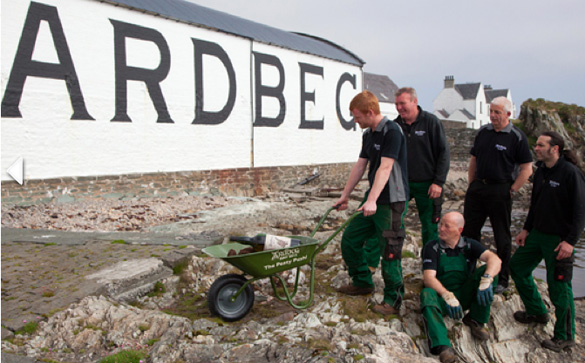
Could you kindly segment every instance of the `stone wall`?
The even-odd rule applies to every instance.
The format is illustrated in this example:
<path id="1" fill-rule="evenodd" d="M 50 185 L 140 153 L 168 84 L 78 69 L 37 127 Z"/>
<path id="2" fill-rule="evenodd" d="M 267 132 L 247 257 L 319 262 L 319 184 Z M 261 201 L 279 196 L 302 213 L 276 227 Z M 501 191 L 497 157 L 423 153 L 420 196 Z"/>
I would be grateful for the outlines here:
<path id="1" fill-rule="evenodd" d="M 292 187 L 317 173 L 319 177 L 307 182 L 306 185 L 317 185 L 321 188 L 343 188 L 353 163 L 340 163 L 336 164 L 310 165 L 283 167 L 245 168 L 218 170 L 141 174 L 131 174 L 119 176 L 74 177 L 39 180 L 26 180 L 22 187 L 14 181 L 2 181 L 2 205 L 26 205 L 53 202 L 70 202 L 80 199 L 109 198 L 121 199 L 139 197 L 161 197 L 183 195 L 191 195 L 218 194 L 234 196 L 256 196 L 283 189 Z"/>

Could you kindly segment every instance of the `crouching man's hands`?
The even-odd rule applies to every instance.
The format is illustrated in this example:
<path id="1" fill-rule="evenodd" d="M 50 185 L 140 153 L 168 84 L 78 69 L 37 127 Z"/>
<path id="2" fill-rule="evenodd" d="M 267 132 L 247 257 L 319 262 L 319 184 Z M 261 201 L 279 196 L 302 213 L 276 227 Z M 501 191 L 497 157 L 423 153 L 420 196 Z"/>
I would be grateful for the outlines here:
<path id="1" fill-rule="evenodd" d="M 480 305 L 485 306 L 490 305 L 493 300 L 493 290 L 492 285 L 493 279 L 490 275 L 485 275 L 481 277 L 481 278 L 477 294 L 477 300 Z"/>
<path id="2" fill-rule="evenodd" d="M 462 318 L 463 316 L 463 312 L 460 303 L 453 293 L 449 291 L 446 291 L 446 292 L 442 294 L 442 297 L 445 301 L 447 305 L 447 311 L 449 316 L 454 319 L 458 320 Z"/>

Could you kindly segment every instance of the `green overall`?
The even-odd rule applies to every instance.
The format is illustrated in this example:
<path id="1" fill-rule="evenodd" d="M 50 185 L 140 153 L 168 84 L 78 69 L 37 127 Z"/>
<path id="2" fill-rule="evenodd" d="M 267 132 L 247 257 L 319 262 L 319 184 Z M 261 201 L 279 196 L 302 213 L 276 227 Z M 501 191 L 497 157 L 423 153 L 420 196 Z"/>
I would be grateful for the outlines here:
<path id="1" fill-rule="evenodd" d="M 515 282 L 517 289 L 524 304 L 527 313 L 533 315 L 540 315 L 548 312 L 532 276 L 532 272 L 544 258 L 547 274 L 548 294 L 555 308 L 556 323 L 554 329 L 554 338 L 565 340 L 573 340 L 575 336 L 575 308 L 571 281 L 561 282 L 554 279 L 557 252 L 553 251 L 562 240 L 559 236 L 551 235 L 532 230 L 526 239 L 524 246 L 518 248 L 512 257 L 510 262 L 511 276 Z"/>
<path id="2" fill-rule="evenodd" d="M 482 266 L 469 275 L 465 253 L 461 253 L 457 256 L 450 257 L 446 255 L 445 251 L 441 248 L 437 277 L 444 287 L 455 295 L 459 301 L 463 310 L 470 309 L 470 315 L 472 319 L 480 323 L 488 323 L 491 305 L 485 306 L 479 305 L 477 301 L 477 291 L 481 277 L 485 273 L 486 265 Z M 430 288 L 424 288 L 420 294 L 421 306 L 428 341 L 430 349 L 440 346 L 451 346 L 447 333 L 447 329 L 442 316 L 447 315 L 446 303 L 437 293 L 436 291 Z M 494 287 L 497 283 L 497 275 L 493 283 Z M 466 245 L 465 249 L 470 248 Z"/>
<path id="3" fill-rule="evenodd" d="M 342 257 L 348 268 L 348 273 L 352 280 L 352 284 L 357 287 L 375 287 L 372 278 L 372 274 L 368 266 L 367 254 L 371 253 L 371 251 L 366 252 L 366 242 L 370 239 L 378 242 L 377 256 L 377 260 L 380 261 L 380 249 L 384 250 L 386 243 L 386 239 L 382 236 L 383 231 L 391 229 L 392 221 L 392 211 L 390 205 L 377 205 L 377 210 L 374 215 L 366 217 L 362 214 L 357 215 L 346 228 L 343 234 L 341 242 Z M 404 292 L 401 259 L 389 261 L 382 260 L 382 275 L 385 283 L 384 292 L 384 301 L 395 308 L 399 308 L 402 302 Z M 362 203 L 363 204 L 367 198 L 367 193 Z"/>
<path id="4" fill-rule="evenodd" d="M 364 250 L 366 255 L 366 259 L 369 267 L 376 269 L 379 265 L 381 257 L 381 247 L 383 252 L 384 245 L 380 243 L 377 237 L 373 236 L 367 240 L 364 246 Z M 404 229 L 404 218 L 407 212 L 408 206 L 408 201 L 405 202 L 405 207 L 404 211 L 401 216 L 401 226 L 400 228 Z"/>

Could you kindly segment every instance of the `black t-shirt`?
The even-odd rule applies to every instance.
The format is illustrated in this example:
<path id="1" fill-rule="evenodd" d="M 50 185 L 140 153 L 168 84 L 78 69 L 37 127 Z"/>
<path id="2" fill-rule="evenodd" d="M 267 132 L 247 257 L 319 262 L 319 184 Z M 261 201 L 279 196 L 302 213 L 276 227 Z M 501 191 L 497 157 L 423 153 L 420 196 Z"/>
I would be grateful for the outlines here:
<path id="1" fill-rule="evenodd" d="M 467 261 L 468 271 L 471 274 L 475 268 L 476 263 L 479 258 L 487 249 L 479 242 L 471 238 L 461 237 L 459 243 L 452 249 L 447 247 L 445 243 L 439 239 L 432 241 L 425 246 L 422 253 L 423 259 L 423 270 L 432 270 L 439 271 L 439 260 L 441 255 L 441 251 L 444 250 L 446 255 L 450 257 L 454 257 L 464 253 Z"/>
<path id="2" fill-rule="evenodd" d="M 532 157 L 525 134 L 510 123 L 502 131 L 496 132 L 491 124 L 483 126 L 478 132 L 475 138 L 474 144 L 470 153 L 476 157 L 476 169 L 475 178 L 506 182 L 515 180 L 517 176 L 517 165 L 532 162 Z"/>

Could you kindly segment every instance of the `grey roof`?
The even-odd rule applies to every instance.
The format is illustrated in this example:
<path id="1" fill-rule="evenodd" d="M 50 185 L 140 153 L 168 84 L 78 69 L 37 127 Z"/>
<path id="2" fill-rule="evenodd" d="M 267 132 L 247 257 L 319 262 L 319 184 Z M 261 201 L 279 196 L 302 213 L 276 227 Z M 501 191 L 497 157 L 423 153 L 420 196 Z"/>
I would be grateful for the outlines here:
<path id="1" fill-rule="evenodd" d="M 364 88 L 374 93 L 380 102 L 395 103 L 395 93 L 399 88 L 388 76 L 375 74 L 364 72 Z"/>
<path id="2" fill-rule="evenodd" d="M 495 98 L 500 96 L 507 97 L 509 90 L 507 89 L 500 89 L 498 90 L 486 90 L 485 93 L 486 98 L 486 102 L 489 103 Z"/>
<path id="3" fill-rule="evenodd" d="M 321 38 L 304 34 L 289 32 L 258 23 L 182 0 L 95 0 L 125 7 L 147 13 L 226 33 L 254 40 L 260 42 L 343 62 L 362 67 L 365 62 L 356 55 L 340 46 Z"/>
<path id="4" fill-rule="evenodd" d="M 445 118 L 449 118 L 450 115 L 449 114 L 445 109 L 442 109 L 437 111 L 439 114 Z"/>
<path id="5" fill-rule="evenodd" d="M 463 99 L 474 99 L 476 98 L 479 91 L 480 83 L 468 83 L 464 84 L 457 84 L 455 85 L 455 89 L 462 95 Z"/>
<path id="6" fill-rule="evenodd" d="M 474 119 L 476 117 L 466 109 L 464 108 L 459 110 L 464 114 L 462 115 L 464 115 L 470 120 Z"/>

